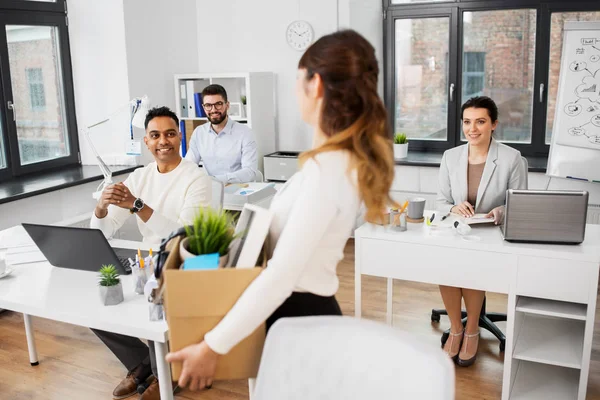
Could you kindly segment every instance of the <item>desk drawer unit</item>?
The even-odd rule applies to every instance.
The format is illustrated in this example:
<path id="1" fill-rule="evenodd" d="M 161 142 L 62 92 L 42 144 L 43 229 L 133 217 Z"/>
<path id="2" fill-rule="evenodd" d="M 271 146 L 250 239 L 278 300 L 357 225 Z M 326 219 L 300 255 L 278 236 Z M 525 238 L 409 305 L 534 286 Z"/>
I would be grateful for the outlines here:
<path id="1" fill-rule="evenodd" d="M 586 304 L 589 302 L 589 288 L 594 269 L 599 268 L 595 264 L 586 262 L 549 258 L 525 256 L 520 256 L 518 264 L 517 289 L 517 295 L 549 299 Z"/>
<path id="2" fill-rule="evenodd" d="M 439 246 L 422 245 L 364 238 L 361 243 L 362 248 L 360 264 L 362 274 L 389 278 L 476 289 L 500 293 L 508 293 L 511 282 L 514 278 L 514 273 L 516 265 L 516 256 L 500 253 L 493 253 L 473 250 Z M 381 257 L 382 254 L 395 256 Z"/>

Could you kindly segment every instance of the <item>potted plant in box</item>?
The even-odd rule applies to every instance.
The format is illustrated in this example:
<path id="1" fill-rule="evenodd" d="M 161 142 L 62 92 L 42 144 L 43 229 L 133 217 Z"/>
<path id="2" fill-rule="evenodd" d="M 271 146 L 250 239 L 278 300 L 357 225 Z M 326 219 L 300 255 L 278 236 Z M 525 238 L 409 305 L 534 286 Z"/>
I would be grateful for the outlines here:
<path id="1" fill-rule="evenodd" d="M 107 265 L 103 265 L 99 271 L 100 276 L 99 279 L 99 283 L 101 299 L 105 306 L 120 304 L 124 299 L 122 285 L 120 281 L 119 275 L 115 267 L 111 264 Z"/>
<path id="2" fill-rule="evenodd" d="M 408 141 L 406 135 L 403 133 L 396 133 L 394 136 L 394 158 L 397 159 L 406 158 L 408 149 Z"/>
<path id="3" fill-rule="evenodd" d="M 201 208 L 195 217 L 192 225 L 185 227 L 186 232 L 186 236 L 180 243 L 180 255 L 182 262 L 189 258 L 198 256 L 219 254 L 219 268 L 223 267 L 228 261 L 229 246 L 235 237 L 234 230 L 233 217 L 223 210 L 217 211 L 211 208 Z"/>

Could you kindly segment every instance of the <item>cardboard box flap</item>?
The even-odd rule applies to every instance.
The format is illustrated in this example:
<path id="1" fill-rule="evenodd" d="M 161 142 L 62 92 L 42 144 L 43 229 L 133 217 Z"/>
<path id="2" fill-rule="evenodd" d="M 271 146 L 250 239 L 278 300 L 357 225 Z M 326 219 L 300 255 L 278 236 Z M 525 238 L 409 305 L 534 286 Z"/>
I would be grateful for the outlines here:
<path id="1" fill-rule="evenodd" d="M 223 317 L 233 306 L 241 295 L 250 284 L 261 272 L 263 268 L 238 269 L 232 268 L 203 271 L 188 271 L 168 269 L 163 272 L 166 287 L 173 290 L 165 290 L 164 296 L 165 306 L 167 307 L 169 316 L 174 318 L 181 317 L 191 318 L 198 317 Z"/>

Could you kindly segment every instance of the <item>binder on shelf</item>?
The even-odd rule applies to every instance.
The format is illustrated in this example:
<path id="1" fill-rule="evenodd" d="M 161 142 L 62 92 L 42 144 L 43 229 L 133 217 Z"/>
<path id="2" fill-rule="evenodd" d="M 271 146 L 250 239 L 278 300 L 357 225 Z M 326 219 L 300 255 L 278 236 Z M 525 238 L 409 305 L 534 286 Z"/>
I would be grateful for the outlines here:
<path id="1" fill-rule="evenodd" d="M 185 121 L 181 120 L 179 122 L 180 127 L 180 131 L 182 135 L 181 140 L 181 154 L 184 158 L 187 152 L 187 141 L 185 125 Z"/>
<path id="2" fill-rule="evenodd" d="M 192 118 L 197 118 L 196 111 L 194 97 L 194 81 L 192 80 L 188 80 L 187 82 L 186 80 L 187 98 L 187 117 Z"/>
<path id="3" fill-rule="evenodd" d="M 184 118 L 188 117 L 188 112 L 187 93 L 187 89 L 185 84 L 180 84 L 180 90 L 179 88 L 180 96 L 180 104 L 181 102 L 180 109 L 181 117 Z"/>
<path id="4" fill-rule="evenodd" d="M 202 94 L 200 93 L 195 93 L 194 96 L 195 107 L 196 113 L 196 117 L 201 118 L 207 118 L 206 114 L 202 105 Z"/>

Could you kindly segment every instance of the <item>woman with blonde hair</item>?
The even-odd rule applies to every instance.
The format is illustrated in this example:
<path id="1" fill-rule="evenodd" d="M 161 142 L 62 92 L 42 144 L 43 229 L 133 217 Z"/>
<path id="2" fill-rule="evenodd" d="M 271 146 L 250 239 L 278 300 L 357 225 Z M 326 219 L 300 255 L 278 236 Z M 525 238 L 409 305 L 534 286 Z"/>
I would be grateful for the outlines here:
<path id="1" fill-rule="evenodd" d="M 211 385 L 219 355 L 226 354 L 265 321 L 268 329 L 278 318 L 315 315 L 342 315 L 335 295 L 340 285 L 335 271 L 338 263 L 343 257 L 345 244 L 351 234 L 361 203 L 366 207 L 366 221 L 381 221 L 386 206 L 393 203 L 389 195 L 394 172 L 392 147 L 385 108 L 377 92 L 378 66 L 373 46 L 359 34 L 350 29 L 323 36 L 307 50 L 299 61 L 296 90 L 303 120 L 314 128 L 313 148 L 300 156 L 301 169 L 278 192 L 271 205 L 274 216 L 268 237 L 275 246 L 266 268 L 245 291 L 230 311 L 214 329 L 206 334 L 202 342 L 166 356 L 169 362 L 178 361 L 184 363 L 179 384 L 197 390 Z"/>

